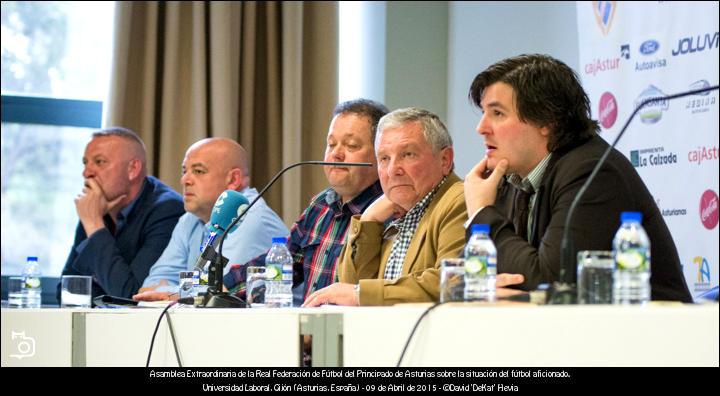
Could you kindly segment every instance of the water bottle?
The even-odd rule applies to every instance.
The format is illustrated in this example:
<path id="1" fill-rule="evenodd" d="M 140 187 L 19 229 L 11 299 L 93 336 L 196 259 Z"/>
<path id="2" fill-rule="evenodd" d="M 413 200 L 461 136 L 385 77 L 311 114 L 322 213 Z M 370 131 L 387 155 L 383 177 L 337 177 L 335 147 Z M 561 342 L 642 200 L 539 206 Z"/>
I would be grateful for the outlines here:
<path id="1" fill-rule="evenodd" d="M 42 293 L 41 282 L 41 271 L 37 257 L 27 257 L 26 264 L 23 273 L 24 281 L 24 285 L 22 299 L 22 308 L 41 308 L 41 297 Z"/>
<path id="2" fill-rule="evenodd" d="M 613 248 L 615 263 L 615 270 L 613 278 L 613 303 L 618 304 L 642 304 L 650 301 L 650 241 L 641 224 L 642 216 L 641 212 L 622 212 L 621 217 L 621 225 L 613 241 Z"/>
<path id="3" fill-rule="evenodd" d="M 287 239 L 284 237 L 277 237 L 272 239 L 272 245 L 265 259 L 266 272 L 265 273 L 266 284 L 265 301 L 265 306 L 273 308 L 278 307 L 292 307 L 293 261 L 292 256 L 286 246 Z"/>
<path id="4" fill-rule="evenodd" d="M 489 235 L 490 228 L 488 224 L 474 224 L 471 229 L 472 234 L 465 248 L 464 254 L 465 258 L 465 277 L 464 300 L 468 301 L 473 300 L 493 301 L 495 297 L 496 285 L 497 261 L 497 251 L 495 246 Z"/>

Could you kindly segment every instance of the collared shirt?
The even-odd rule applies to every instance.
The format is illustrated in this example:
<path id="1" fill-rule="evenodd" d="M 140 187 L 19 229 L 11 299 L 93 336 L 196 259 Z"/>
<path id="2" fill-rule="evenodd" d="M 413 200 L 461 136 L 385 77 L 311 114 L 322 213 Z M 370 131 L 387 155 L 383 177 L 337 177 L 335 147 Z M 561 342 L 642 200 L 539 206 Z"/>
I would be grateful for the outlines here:
<path id="1" fill-rule="evenodd" d="M 173 232 L 170 242 L 160 257 L 152 267 L 148 276 L 143 283 L 143 287 L 159 284 L 161 280 L 168 281 L 168 286 L 157 287 L 156 291 L 177 291 L 178 277 L 180 271 L 192 270 L 197 259 L 201 252 L 202 246 L 210 233 L 202 220 L 191 213 L 185 213 L 179 220 Z M 272 237 L 288 236 L 288 229 L 282 221 L 268 205 L 261 198 L 250 210 L 236 230 L 229 234 L 223 245 L 223 254 L 229 261 L 223 272 L 228 272 L 232 264 L 243 263 L 267 251 L 271 245 Z M 254 188 L 246 188 L 240 192 L 250 201 L 254 200 L 258 194 Z"/>
<path id="2" fill-rule="evenodd" d="M 377 181 L 350 201 L 342 203 L 339 195 L 331 188 L 327 189 L 315 196 L 291 229 L 288 247 L 294 259 L 294 287 L 304 283 L 303 300 L 314 291 L 336 282 L 336 264 L 345 242 L 348 227 L 352 216 L 360 214 L 383 193 L 378 180 Z M 224 279 L 227 287 L 242 297 L 245 292 L 245 269 L 249 266 L 264 266 L 266 253 L 250 261 L 246 265 L 231 269 Z"/>
<path id="3" fill-rule="evenodd" d="M 391 228 L 397 228 L 398 232 L 394 239 L 390 255 L 385 270 L 384 279 L 396 279 L 401 275 L 404 261 L 407 250 L 414 235 L 418 225 L 429 204 L 432 200 L 437 191 L 443 184 L 448 176 L 444 176 L 438 185 L 429 192 L 402 217 L 392 222 L 383 234 L 387 234 Z"/>
<path id="4" fill-rule="evenodd" d="M 507 177 L 507 181 L 517 188 L 524 191 L 532 193 L 528 206 L 528 224 L 527 235 L 529 240 L 531 237 L 532 226 L 537 197 L 536 193 L 539 187 L 548 164 L 551 157 L 552 153 L 547 154 L 525 178 L 521 178 L 518 174 L 511 174 Z"/>

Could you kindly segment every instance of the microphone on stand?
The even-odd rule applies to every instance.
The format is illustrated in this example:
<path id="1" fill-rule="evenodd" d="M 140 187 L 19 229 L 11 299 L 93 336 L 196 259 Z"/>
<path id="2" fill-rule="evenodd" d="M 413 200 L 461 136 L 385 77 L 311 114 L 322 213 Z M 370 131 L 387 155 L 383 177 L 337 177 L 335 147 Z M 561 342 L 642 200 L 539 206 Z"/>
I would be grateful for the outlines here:
<path id="1" fill-rule="evenodd" d="M 194 269 L 199 271 L 203 271 L 207 262 L 215 259 L 215 250 L 220 237 L 226 233 L 231 233 L 237 229 L 238 225 L 236 225 L 230 230 L 229 225 L 234 221 L 238 214 L 243 214 L 249 202 L 245 196 L 234 190 L 226 190 L 217 199 L 212 209 L 210 220 L 206 227 L 210 234 L 202 246 L 201 253 L 195 264 Z M 224 258 L 223 267 L 227 263 L 227 259 Z"/>
<path id="2" fill-rule="evenodd" d="M 213 308 L 245 308 L 245 301 L 235 296 L 223 291 L 223 268 L 225 264 L 222 261 L 222 248 L 228 233 L 226 232 L 217 239 L 218 252 L 215 257 L 211 262 L 209 270 L 209 286 L 201 304 L 197 305 L 200 307 Z M 336 162 L 318 161 L 302 161 L 288 166 L 279 171 L 268 184 L 264 187 L 253 201 L 249 205 L 245 206 L 243 211 L 238 210 L 238 216 L 234 218 L 227 228 L 232 230 L 236 225 L 273 184 L 288 170 L 298 166 L 307 165 L 318 165 L 340 167 L 370 167 L 374 165 L 370 163 Z"/>
<path id="3" fill-rule="evenodd" d="M 720 86 L 716 85 L 660 97 L 649 98 L 641 102 L 629 117 L 618 135 L 612 143 L 606 150 L 601 157 L 591 173 L 574 198 L 569 209 L 565 222 L 561 247 L 560 268 L 559 281 L 554 282 L 548 291 L 547 304 L 575 304 L 577 300 L 576 283 L 576 268 L 575 257 L 576 253 L 573 242 L 569 236 L 570 224 L 575 210 L 578 205 L 580 200 L 596 176 L 609 155 L 625 132 L 639 110 L 647 105 L 661 101 L 670 100 L 693 95 L 703 94 L 714 90 L 718 90 Z"/>

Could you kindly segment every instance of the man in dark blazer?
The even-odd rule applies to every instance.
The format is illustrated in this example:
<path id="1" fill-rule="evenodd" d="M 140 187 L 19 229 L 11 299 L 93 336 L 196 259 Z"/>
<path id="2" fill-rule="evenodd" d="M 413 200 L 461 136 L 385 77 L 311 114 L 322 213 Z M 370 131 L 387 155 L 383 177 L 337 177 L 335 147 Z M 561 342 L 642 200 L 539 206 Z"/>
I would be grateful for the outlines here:
<path id="1" fill-rule="evenodd" d="M 75 200 L 76 211 L 80 220 L 76 230 L 75 240 L 61 275 L 88 275 L 93 277 L 93 296 L 108 294 L 129 298 L 136 293 L 152 266 L 166 247 L 179 217 L 184 213 L 183 201 L 179 194 L 155 178 L 147 175 L 145 147 L 141 139 L 132 131 L 122 128 L 112 128 L 95 132 L 87 146 L 83 158 L 85 183 L 82 191 Z"/>
<path id="2" fill-rule="evenodd" d="M 476 129 L 485 138 L 486 156 L 470 171 L 465 180 L 465 195 L 470 224 L 487 223 L 498 251 L 498 272 L 522 273 L 526 279 L 518 288 L 531 291 L 539 284 L 558 280 L 560 270 L 561 242 L 565 222 L 571 202 L 608 146 L 597 134 L 598 124 L 590 118 L 589 100 L 574 72 L 564 63 L 545 55 L 523 55 L 499 61 L 476 76 L 470 89 L 469 97 L 484 113 Z M 615 232 L 620 227 L 620 213 L 624 211 L 638 211 L 643 213 L 643 225 L 651 241 L 651 291 L 653 300 L 673 300 L 692 302 L 672 237 L 652 196 L 630 162 L 619 151 L 613 150 L 574 212 L 570 233 L 576 250 L 610 250 Z"/>

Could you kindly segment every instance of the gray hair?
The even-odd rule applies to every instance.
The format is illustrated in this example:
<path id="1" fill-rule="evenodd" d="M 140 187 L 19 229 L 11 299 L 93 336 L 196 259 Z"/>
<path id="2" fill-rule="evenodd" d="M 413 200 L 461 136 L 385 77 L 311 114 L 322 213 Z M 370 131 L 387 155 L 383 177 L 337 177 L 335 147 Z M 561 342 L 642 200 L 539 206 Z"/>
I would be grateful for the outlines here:
<path id="1" fill-rule="evenodd" d="M 142 165 L 142 174 L 145 175 L 147 171 L 146 147 L 142 139 L 132 130 L 125 128 L 116 126 L 103 129 L 97 131 L 92 134 L 92 139 L 112 136 L 121 138 L 131 144 L 133 153 L 140 161 Z"/>
<path id="2" fill-rule="evenodd" d="M 438 116 L 429 111 L 415 107 L 409 107 L 395 110 L 382 117 L 379 122 L 375 143 L 376 150 L 381 136 L 384 130 L 390 128 L 396 128 L 408 123 L 417 122 L 421 124 L 423 130 L 423 134 L 426 140 L 432 148 L 433 153 L 437 153 L 444 148 L 448 147 L 452 147 L 452 139 L 445 126 Z"/>

